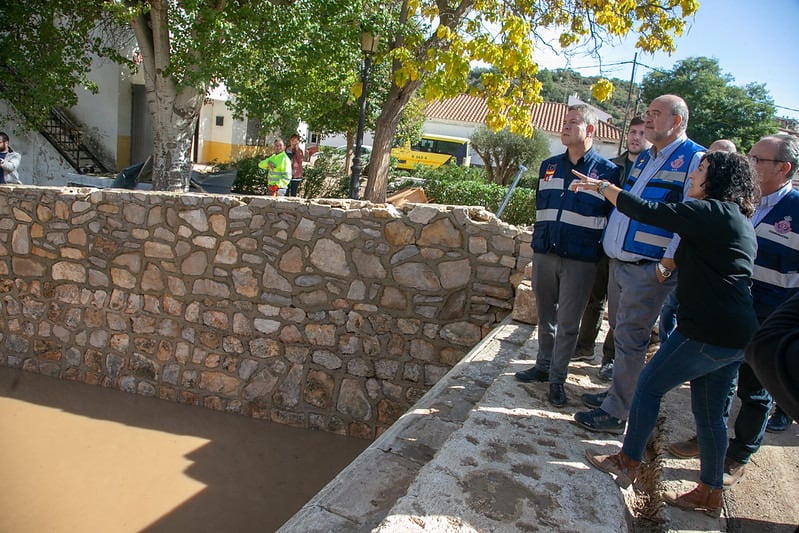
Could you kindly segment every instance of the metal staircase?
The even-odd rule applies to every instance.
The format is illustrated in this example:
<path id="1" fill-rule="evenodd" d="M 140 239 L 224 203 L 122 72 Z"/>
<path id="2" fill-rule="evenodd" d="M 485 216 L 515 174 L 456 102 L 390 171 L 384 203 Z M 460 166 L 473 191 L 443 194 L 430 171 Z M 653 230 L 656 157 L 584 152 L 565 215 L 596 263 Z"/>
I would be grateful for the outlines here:
<path id="1" fill-rule="evenodd" d="M 39 131 L 73 168 L 79 174 L 92 173 L 108 173 L 114 170 L 107 167 L 83 141 L 83 132 L 64 112 L 51 106 L 44 124 Z M 17 90 L 9 90 L 7 84 L 3 83 L 4 76 L 19 77 L 14 69 L 6 65 L 0 65 L 0 70 L 3 74 L 0 78 L 0 90 L 4 99 L 18 110 L 23 116 L 30 119 L 24 108 L 24 105 L 17 105 L 23 100 Z"/>
<path id="2" fill-rule="evenodd" d="M 109 168 L 83 143 L 83 131 L 74 124 L 66 114 L 55 108 L 50 108 L 49 115 L 40 132 L 77 172 L 81 174 L 92 173 L 109 173 L 113 170 Z"/>

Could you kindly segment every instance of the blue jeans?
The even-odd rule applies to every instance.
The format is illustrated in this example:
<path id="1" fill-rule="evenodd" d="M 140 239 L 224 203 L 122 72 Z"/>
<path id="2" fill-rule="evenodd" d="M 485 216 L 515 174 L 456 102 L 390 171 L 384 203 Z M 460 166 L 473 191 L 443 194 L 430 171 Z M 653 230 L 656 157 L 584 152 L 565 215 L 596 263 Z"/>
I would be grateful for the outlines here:
<path id="1" fill-rule="evenodd" d="M 738 369 L 744 357 L 744 349 L 728 348 L 692 340 L 675 331 L 669 337 L 652 359 L 642 370 L 637 383 L 628 421 L 628 427 L 623 446 L 623 453 L 634 460 L 641 461 L 650 434 L 655 426 L 662 398 L 667 392 L 690 380 L 692 413 L 695 419 L 700 456 L 700 481 L 713 488 L 722 488 L 724 461 L 727 444 L 727 427 L 724 412 L 728 393 L 735 380 Z"/>
<path id="2" fill-rule="evenodd" d="M 668 336 L 675 330 L 677 323 L 677 312 L 679 305 L 676 295 L 676 289 L 671 292 L 662 306 L 659 322 L 659 340 L 661 344 L 664 343 Z"/>
<path id="3" fill-rule="evenodd" d="M 751 455 L 757 452 L 762 444 L 769 415 L 772 405 L 772 397 L 759 381 L 748 364 L 744 363 L 740 367 L 738 374 L 737 394 L 741 401 L 741 406 L 734 424 L 734 438 L 730 439 L 727 454 L 729 458 L 744 464 L 748 463 Z M 736 387 L 734 383 L 731 387 L 727 405 L 725 411 L 725 416 L 729 416 Z"/>

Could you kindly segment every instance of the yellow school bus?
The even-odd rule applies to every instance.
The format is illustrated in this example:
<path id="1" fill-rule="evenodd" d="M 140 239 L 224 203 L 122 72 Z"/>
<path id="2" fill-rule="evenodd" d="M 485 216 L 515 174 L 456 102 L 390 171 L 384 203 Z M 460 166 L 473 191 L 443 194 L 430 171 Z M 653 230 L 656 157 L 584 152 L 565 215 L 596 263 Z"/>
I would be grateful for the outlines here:
<path id="1" fill-rule="evenodd" d="M 407 144 L 403 147 L 393 148 L 390 154 L 398 159 L 397 169 L 413 170 L 419 166 L 436 168 L 444 164 L 456 164 L 460 166 L 470 166 L 471 157 L 470 140 L 465 138 L 450 136 L 429 134 L 425 133 L 415 145 Z"/>

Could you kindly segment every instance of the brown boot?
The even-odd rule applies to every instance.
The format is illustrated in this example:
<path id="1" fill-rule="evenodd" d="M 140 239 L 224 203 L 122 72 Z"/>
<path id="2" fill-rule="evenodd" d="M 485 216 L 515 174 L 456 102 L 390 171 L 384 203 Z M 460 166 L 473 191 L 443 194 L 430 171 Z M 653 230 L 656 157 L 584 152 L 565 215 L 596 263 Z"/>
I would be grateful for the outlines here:
<path id="1" fill-rule="evenodd" d="M 623 488 L 629 487 L 636 479 L 641 461 L 634 461 L 628 457 L 622 452 L 612 455 L 597 455 L 586 449 L 586 456 L 589 462 L 598 469 L 615 476 L 615 480 L 618 485 Z"/>
<path id="2" fill-rule="evenodd" d="M 701 511 L 710 516 L 719 517 L 721 513 L 723 503 L 722 498 L 723 488 L 714 489 L 700 482 L 693 490 L 681 495 L 677 495 L 676 492 L 671 491 L 664 494 L 664 500 L 669 504 L 676 507 L 687 510 Z"/>
<path id="3" fill-rule="evenodd" d="M 738 483 L 745 473 L 745 464 L 726 457 L 725 457 L 723 481 L 723 487 L 730 487 Z"/>
<path id="4" fill-rule="evenodd" d="M 697 438 L 698 437 L 694 436 L 686 440 L 673 443 L 668 446 L 669 452 L 676 457 L 682 459 L 689 459 L 699 457 L 699 450 Z"/>

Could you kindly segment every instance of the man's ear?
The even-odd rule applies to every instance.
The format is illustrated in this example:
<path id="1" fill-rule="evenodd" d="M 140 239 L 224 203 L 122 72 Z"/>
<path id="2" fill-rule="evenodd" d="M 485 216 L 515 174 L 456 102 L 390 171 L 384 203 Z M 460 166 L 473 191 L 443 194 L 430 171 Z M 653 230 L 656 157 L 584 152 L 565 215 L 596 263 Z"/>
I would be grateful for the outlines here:
<path id="1" fill-rule="evenodd" d="M 586 128 L 586 132 L 588 137 L 592 137 L 594 135 L 595 131 L 595 125 L 588 124 Z"/>

